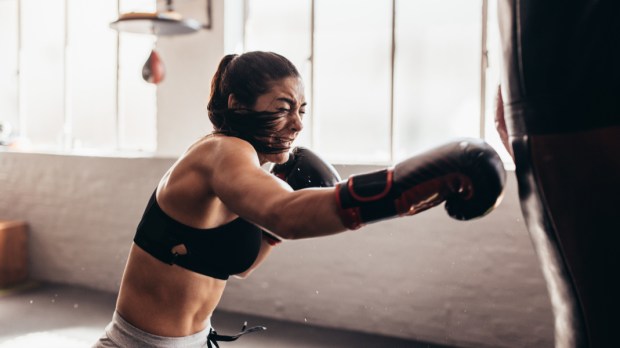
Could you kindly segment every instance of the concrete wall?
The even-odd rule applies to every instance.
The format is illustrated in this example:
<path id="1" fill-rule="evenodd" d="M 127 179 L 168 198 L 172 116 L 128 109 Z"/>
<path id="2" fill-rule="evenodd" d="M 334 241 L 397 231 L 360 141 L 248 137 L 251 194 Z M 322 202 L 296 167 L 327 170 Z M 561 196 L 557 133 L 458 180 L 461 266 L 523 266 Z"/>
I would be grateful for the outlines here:
<path id="1" fill-rule="evenodd" d="M 344 328 L 468 347 L 548 347 L 553 345 L 551 310 L 544 282 L 519 210 L 515 174 L 510 172 L 506 196 L 498 209 L 483 219 L 467 222 L 452 221 L 440 207 L 416 216 L 377 223 L 358 230 L 324 238 L 287 242 L 279 246 L 268 261 L 247 280 L 230 279 L 220 309 L 263 315 L 315 325 Z M 162 158 L 115 158 L 68 156 L 0 152 L 0 218 L 26 220 L 30 226 L 30 258 L 32 279 L 75 284 L 116 292 L 136 226 L 148 198 L 160 177 L 175 160 Z M 342 176 L 375 169 L 367 166 L 336 166 Z"/>

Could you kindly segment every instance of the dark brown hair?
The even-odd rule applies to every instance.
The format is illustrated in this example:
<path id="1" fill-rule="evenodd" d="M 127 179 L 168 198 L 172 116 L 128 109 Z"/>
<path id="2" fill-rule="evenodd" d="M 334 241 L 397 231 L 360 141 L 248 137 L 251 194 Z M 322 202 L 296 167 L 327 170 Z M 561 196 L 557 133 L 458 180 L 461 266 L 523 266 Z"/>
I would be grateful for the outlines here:
<path id="1" fill-rule="evenodd" d="M 238 137 L 251 143 L 257 151 L 265 153 L 281 153 L 285 148 L 270 144 L 269 137 L 273 136 L 280 117 L 277 112 L 257 112 L 253 108 L 259 96 L 269 92 L 274 82 L 289 77 L 300 77 L 298 70 L 288 59 L 278 54 L 271 52 L 254 51 L 239 55 L 233 54 L 227 55 L 221 60 L 211 83 L 211 92 L 209 102 L 207 107 L 209 118 L 214 127 L 215 133 Z M 228 109 L 228 100 L 231 93 L 242 107 L 232 109 Z"/>

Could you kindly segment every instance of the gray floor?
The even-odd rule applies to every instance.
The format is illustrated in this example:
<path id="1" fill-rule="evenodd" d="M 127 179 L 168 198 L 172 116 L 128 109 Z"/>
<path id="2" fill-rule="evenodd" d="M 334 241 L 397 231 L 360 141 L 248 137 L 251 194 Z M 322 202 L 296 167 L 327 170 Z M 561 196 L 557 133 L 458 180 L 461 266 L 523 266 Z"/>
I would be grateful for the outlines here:
<path id="1" fill-rule="evenodd" d="M 29 283 L 18 287 L 0 290 L 0 348 L 60 347 L 65 348 L 89 347 L 100 336 L 111 317 L 114 308 L 115 294 L 58 284 Z M 236 313 L 216 312 L 212 322 L 220 334 L 232 334 L 238 332 L 244 321 L 248 321 L 248 326 L 262 325 L 268 327 L 267 331 L 249 334 L 232 343 L 219 343 L 222 348 L 300 347 L 304 348 L 325 347 L 379 347 L 438 348 L 442 346 L 356 332 L 323 328 Z"/>

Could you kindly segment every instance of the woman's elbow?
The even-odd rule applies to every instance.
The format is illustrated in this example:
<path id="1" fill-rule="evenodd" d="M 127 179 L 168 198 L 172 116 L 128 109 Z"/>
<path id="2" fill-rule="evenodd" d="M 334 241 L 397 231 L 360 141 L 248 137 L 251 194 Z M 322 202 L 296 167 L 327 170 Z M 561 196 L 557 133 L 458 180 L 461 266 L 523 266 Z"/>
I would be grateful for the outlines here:
<path id="1" fill-rule="evenodd" d="M 278 237 L 283 240 L 294 240 L 300 238 L 296 232 L 299 230 L 298 226 L 295 226 L 294 218 L 284 212 L 280 211 L 274 211 L 268 218 L 267 229 L 274 235 Z"/>

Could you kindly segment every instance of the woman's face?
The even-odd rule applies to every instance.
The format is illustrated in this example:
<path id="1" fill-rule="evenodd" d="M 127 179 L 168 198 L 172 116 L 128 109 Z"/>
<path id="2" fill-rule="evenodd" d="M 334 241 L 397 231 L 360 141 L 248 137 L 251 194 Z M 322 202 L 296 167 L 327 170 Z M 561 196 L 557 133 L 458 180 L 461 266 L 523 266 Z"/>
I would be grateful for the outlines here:
<path id="1" fill-rule="evenodd" d="M 253 109 L 258 112 L 262 111 L 277 112 L 282 116 L 279 120 L 279 124 L 270 140 L 270 144 L 284 147 L 285 151 L 275 154 L 259 154 L 261 164 L 268 162 L 277 163 L 283 163 L 288 160 L 290 147 L 300 132 L 303 128 L 302 120 L 305 113 L 306 105 L 304 90 L 304 86 L 301 78 L 295 77 L 288 77 L 275 82 L 268 93 L 259 96 Z"/>

